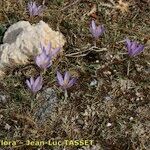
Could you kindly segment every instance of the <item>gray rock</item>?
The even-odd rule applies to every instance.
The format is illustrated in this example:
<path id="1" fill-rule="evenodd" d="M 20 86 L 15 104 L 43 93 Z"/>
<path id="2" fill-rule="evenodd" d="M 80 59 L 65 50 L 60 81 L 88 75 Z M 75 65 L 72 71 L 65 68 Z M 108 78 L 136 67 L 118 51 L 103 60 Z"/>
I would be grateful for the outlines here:
<path id="1" fill-rule="evenodd" d="M 96 86 L 98 82 L 96 79 L 95 79 L 91 81 L 90 86 Z"/>
<path id="2" fill-rule="evenodd" d="M 0 103 L 2 104 L 6 104 L 8 102 L 9 98 L 9 96 L 1 92 L 0 95 Z"/>
<path id="3" fill-rule="evenodd" d="M 47 89 L 43 91 L 41 95 L 38 97 L 42 98 L 42 100 L 38 106 L 37 110 L 36 110 L 34 115 L 37 121 L 38 122 L 40 123 L 46 121 L 46 119 L 52 112 L 54 108 L 57 104 L 58 100 L 57 102 L 57 96 L 54 90 L 55 89 L 49 88 L 47 88 Z"/>

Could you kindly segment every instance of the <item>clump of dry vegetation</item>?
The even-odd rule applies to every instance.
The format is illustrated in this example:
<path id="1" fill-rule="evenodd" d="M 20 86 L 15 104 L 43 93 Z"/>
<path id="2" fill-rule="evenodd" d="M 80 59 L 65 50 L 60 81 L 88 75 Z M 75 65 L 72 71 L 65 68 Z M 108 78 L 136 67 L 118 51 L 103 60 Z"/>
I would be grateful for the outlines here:
<path id="1" fill-rule="evenodd" d="M 31 149 L 78 150 L 76 149 L 91 150 L 146 150 L 150 149 L 149 144 L 150 135 L 149 131 L 150 127 L 150 104 L 149 100 L 150 94 L 150 79 L 149 56 L 150 48 L 150 31 L 149 22 L 150 18 L 149 0 L 128 0 L 127 2 L 114 0 L 77 0 L 73 1 L 63 0 L 42 1 L 42 0 L 35 1 L 39 4 L 45 3 L 43 15 L 34 17 L 32 20 L 27 11 L 27 0 L 5 0 L 0 2 L 0 41 L 2 44 L 2 37 L 7 28 L 14 23 L 20 20 L 26 20 L 35 23 L 42 19 L 54 29 L 62 32 L 66 38 L 67 42 L 64 48 L 65 54 L 58 59 L 54 63 L 47 71 L 44 76 L 44 85 L 42 89 L 37 95 L 37 104 L 40 100 L 40 92 L 48 87 L 50 87 L 56 92 L 58 101 L 57 105 L 53 110 L 46 120 L 39 124 L 35 117 L 35 110 L 30 108 L 30 102 L 32 101 L 31 94 L 27 88 L 25 82 L 27 78 L 32 75 L 38 75 L 39 71 L 36 66 L 32 64 L 27 66 L 19 66 L 8 72 L 4 79 L 0 83 L 0 95 L 6 96 L 5 100 L 0 100 L 0 140 L 8 139 L 18 141 L 18 145 L 13 147 L 5 146 L 0 146 L 1 149 L 17 149 L 15 150 Z M 43 146 L 39 147 L 33 146 L 28 146 L 23 142 L 29 139 L 32 140 L 45 140 L 53 139 L 57 140 L 74 139 L 87 139 L 94 140 L 94 147 L 73 146 L 63 147 L 55 147 Z M 68 89 L 68 95 L 67 100 L 64 100 L 64 94 L 57 85 L 56 76 L 56 72 L 57 68 L 65 72 L 67 70 L 78 79 L 76 83 L 72 88 Z M 142 54 L 131 58 L 127 55 L 127 51 L 124 43 L 126 37 L 136 40 L 146 46 Z M 93 38 L 89 30 L 90 20 L 95 20 L 97 24 L 103 24 L 105 28 L 105 33 L 96 42 L 95 47 Z M 129 58 L 130 60 L 130 68 L 129 74 L 127 74 Z"/>

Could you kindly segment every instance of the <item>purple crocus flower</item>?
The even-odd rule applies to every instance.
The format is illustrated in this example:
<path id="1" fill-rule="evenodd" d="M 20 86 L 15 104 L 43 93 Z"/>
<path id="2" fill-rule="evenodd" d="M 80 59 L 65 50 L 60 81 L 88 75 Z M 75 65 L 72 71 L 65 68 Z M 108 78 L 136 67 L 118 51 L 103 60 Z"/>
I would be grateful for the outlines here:
<path id="1" fill-rule="evenodd" d="M 57 79 L 60 86 L 65 90 L 71 87 L 71 85 L 72 87 L 75 82 L 76 82 L 76 78 L 71 78 L 70 74 L 68 73 L 70 72 L 65 72 L 64 77 L 63 79 L 63 76 L 59 73 L 61 72 L 57 71 Z"/>
<path id="2" fill-rule="evenodd" d="M 41 76 L 38 76 L 40 77 L 36 77 L 38 78 L 34 81 L 33 77 L 30 78 L 30 80 L 26 80 L 26 83 L 29 89 L 34 93 L 38 92 L 42 87 L 42 84 L 43 80 Z"/>
<path id="3" fill-rule="evenodd" d="M 46 54 L 46 50 L 43 49 L 41 53 L 40 55 L 39 53 L 38 57 L 37 55 L 35 61 L 38 66 L 43 69 L 46 69 L 51 66 L 52 63 L 50 55 L 48 55 Z"/>
<path id="4" fill-rule="evenodd" d="M 90 31 L 95 39 L 96 39 L 103 34 L 105 30 L 103 25 L 96 26 L 96 24 L 94 20 L 93 19 L 90 25 Z"/>
<path id="5" fill-rule="evenodd" d="M 128 52 L 129 56 L 133 56 L 133 57 L 141 53 L 144 49 L 144 45 L 140 44 L 139 45 L 136 41 L 132 41 L 127 38 L 126 41 L 126 45 Z"/>
<path id="6" fill-rule="evenodd" d="M 41 49 L 45 51 L 48 56 L 49 54 L 51 58 L 57 55 L 57 54 L 61 49 L 61 47 L 58 47 L 54 49 L 52 47 L 50 42 L 47 46 L 43 46 L 40 42 L 40 45 Z"/>
<path id="7" fill-rule="evenodd" d="M 28 1 L 28 8 L 27 6 L 30 16 L 35 16 L 40 15 L 40 14 L 42 11 L 42 5 L 38 6 L 37 7 L 36 2 L 34 2 L 30 1 L 29 3 Z"/>

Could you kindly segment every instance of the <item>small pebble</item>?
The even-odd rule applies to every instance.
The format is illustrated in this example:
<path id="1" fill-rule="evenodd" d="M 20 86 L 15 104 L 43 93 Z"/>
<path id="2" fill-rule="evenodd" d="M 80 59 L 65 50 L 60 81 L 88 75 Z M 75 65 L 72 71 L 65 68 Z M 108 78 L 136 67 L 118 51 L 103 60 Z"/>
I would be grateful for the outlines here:
<path id="1" fill-rule="evenodd" d="M 133 119 L 133 117 L 130 117 L 130 121 L 134 120 Z"/>
<path id="2" fill-rule="evenodd" d="M 106 101 L 110 101 L 112 98 L 110 96 L 106 96 L 105 99 Z"/>
<path id="3" fill-rule="evenodd" d="M 0 95 L 0 102 L 2 103 L 6 103 L 7 101 L 7 97 L 4 95 Z"/>
<path id="4" fill-rule="evenodd" d="M 106 123 L 108 124 L 105 126 L 109 127 L 113 124 L 109 123 Z"/>
<path id="5" fill-rule="evenodd" d="M 95 80 L 91 81 L 90 86 L 94 86 L 97 85 L 97 80 L 93 79 Z"/>
<path id="6" fill-rule="evenodd" d="M 10 125 L 6 123 L 5 127 L 3 127 L 7 130 L 10 130 L 11 126 Z"/>

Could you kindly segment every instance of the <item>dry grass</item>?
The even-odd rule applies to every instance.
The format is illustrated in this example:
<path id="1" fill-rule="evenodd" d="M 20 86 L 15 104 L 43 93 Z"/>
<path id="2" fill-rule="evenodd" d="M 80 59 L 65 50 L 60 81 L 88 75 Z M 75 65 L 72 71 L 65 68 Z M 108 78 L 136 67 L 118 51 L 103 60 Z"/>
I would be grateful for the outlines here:
<path id="1" fill-rule="evenodd" d="M 150 87 L 149 50 L 147 45 L 144 52 L 131 60 L 130 72 L 127 77 L 127 65 L 130 58 L 126 55 L 126 51 L 123 40 L 127 37 L 137 40 L 146 45 L 147 41 L 150 40 L 150 26 L 149 28 L 150 13 L 148 0 L 137 1 L 129 0 L 130 7 L 128 12 L 123 12 L 113 7 L 108 7 L 102 4 L 112 5 L 109 0 L 81 0 L 76 2 L 64 0 L 49 1 L 45 0 L 46 7 L 43 16 L 35 18 L 33 21 L 35 23 L 42 19 L 50 25 L 53 29 L 61 31 L 67 39 L 67 43 L 64 48 L 65 52 L 64 57 L 60 58 L 47 72 L 44 77 L 44 88 L 51 87 L 55 89 L 57 93 L 59 102 L 57 107 L 45 122 L 39 126 L 35 120 L 34 115 L 34 111 L 30 111 L 30 103 L 31 99 L 30 94 L 25 85 L 25 79 L 33 74 L 38 74 L 38 70 L 33 65 L 29 66 L 14 68 L 0 84 L 1 91 L 9 96 L 8 101 L 0 104 L 0 139 L 5 139 L 23 141 L 29 139 L 36 140 L 59 139 L 91 139 L 100 146 L 99 150 L 146 150 L 150 149 L 149 145 L 150 133 L 149 135 L 150 123 L 150 118 L 149 114 L 150 106 L 149 100 L 150 94 Z M 6 1 L 1 0 L 0 5 L 0 36 L 1 40 L 5 30 L 12 24 L 20 20 L 26 20 L 31 21 L 26 10 L 27 1 L 6 0 Z M 64 102 L 63 94 L 58 88 L 56 82 L 55 73 L 57 67 L 62 71 L 69 70 L 73 75 L 78 77 L 77 84 L 68 91 L 69 95 L 67 102 Z M 94 3 L 97 7 L 97 11 L 95 15 L 97 23 L 104 24 L 106 30 L 105 35 L 100 38 L 97 42 L 97 47 L 93 48 L 93 39 L 89 31 L 89 24 L 93 17 L 88 15 Z M 16 149 L 38 149 L 35 147 L 28 147 L 24 144 L 20 144 Z M 94 79 L 97 80 L 97 85 L 91 87 L 90 84 Z M 67 147 L 66 150 L 75 150 L 79 147 Z M 6 128 L 6 123 L 12 127 L 8 131 Z M 41 4 L 43 1 L 37 1 Z"/>

